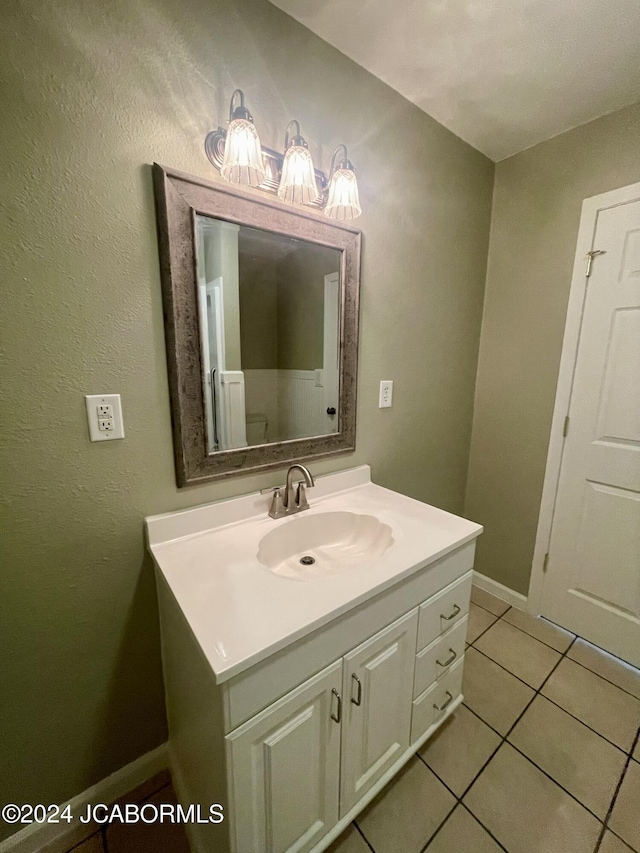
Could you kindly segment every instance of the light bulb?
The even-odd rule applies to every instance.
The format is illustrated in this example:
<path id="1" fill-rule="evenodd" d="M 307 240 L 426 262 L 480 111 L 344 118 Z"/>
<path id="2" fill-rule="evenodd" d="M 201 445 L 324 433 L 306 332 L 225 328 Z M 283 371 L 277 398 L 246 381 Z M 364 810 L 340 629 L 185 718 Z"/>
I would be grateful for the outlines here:
<path id="1" fill-rule="evenodd" d="M 306 142 L 300 134 L 300 126 L 298 120 L 293 120 L 288 124 L 285 134 L 285 153 L 281 173 L 281 178 L 278 190 L 278 196 L 284 201 L 292 203 L 307 204 L 313 203 L 318 198 L 318 193 L 312 159 Z M 295 129 L 294 135 L 290 137 L 290 130 Z"/>
<path id="2" fill-rule="evenodd" d="M 230 120 L 225 142 L 224 156 L 220 172 L 223 178 L 232 183 L 257 187 L 265 180 L 266 174 L 262 154 L 261 144 L 251 115 L 244 105 L 244 96 L 240 89 L 235 91 L 232 97 L 230 109 Z M 234 98 L 238 93 L 240 97 L 240 105 L 233 110 Z"/>
<path id="3" fill-rule="evenodd" d="M 333 174 L 330 182 L 327 201 L 324 211 L 325 215 L 332 219 L 343 221 L 355 219 L 360 215 L 362 211 L 359 200 L 357 181 L 353 168 L 342 167 L 336 170 Z"/>

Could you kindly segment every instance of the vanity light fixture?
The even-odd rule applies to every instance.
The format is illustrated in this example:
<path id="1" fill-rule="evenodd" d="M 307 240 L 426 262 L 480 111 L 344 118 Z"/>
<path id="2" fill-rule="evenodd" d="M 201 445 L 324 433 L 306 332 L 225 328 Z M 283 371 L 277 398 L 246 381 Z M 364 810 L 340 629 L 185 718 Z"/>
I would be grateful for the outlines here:
<path id="1" fill-rule="evenodd" d="M 285 152 L 281 172 L 281 178 L 277 193 L 281 200 L 292 203 L 309 204 L 315 201 L 319 195 L 311 156 L 306 142 L 300 134 L 300 126 L 298 120 L 292 120 L 287 127 L 285 135 Z M 290 138 L 290 128 L 295 125 L 296 133 Z"/>
<path id="2" fill-rule="evenodd" d="M 231 97 L 229 122 L 224 149 L 224 155 L 220 171 L 223 178 L 232 183 L 257 187 L 265 180 L 266 174 L 262 156 L 262 148 L 252 117 L 244 103 L 244 94 L 241 89 L 236 89 Z M 238 95 L 239 103 L 234 109 L 234 101 Z"/>
<path id="3" fill-rule="evenodd" d="M 299 122 L 293 119 L 286 128 L 284 154 L 262 146 L 251 115 L 245 106 L 243 90 L 236 89 L 231 98 L 229 124 L 226 130 L 220 127 L 208 133 L 204 141 L 205 152 L 209 160 L 220 172 L 223 178 L 232 183 L 258 187 L 262 190 L 275 193 L 285 202 L 301 204 L 323 210 L 328 218 L 343 221 L 355 219 L 362 212 L 359 200 L 357 182 L 353 165 L 348 158 L 346 145 L 341 144 L 335 150 L 332 157 L 329 178 L 321 171 L 314 168 L 307 144 L 301 135 Z M 337 156 L 342 149 L 344 157 L 337 162 Z M 292 127 L 296 127 L 294 135 L 290 135 Z M 240 102 L 234 107 L 237 98 Z"/>
<path id="4" fill-rule="evenodd" d="M 357 218 L 362 211 L 359 201 L 357 182 L 353 165 L 349 159 L 346 146 L 342 144 L 335 149 L 332 157 L 328 190 L 326 204 L 324 210 L 325 215 L 332 219 L 343 221 Z M 336 157 L 340 149 L 344 149 L 344 157 L 336 164 Z"/>

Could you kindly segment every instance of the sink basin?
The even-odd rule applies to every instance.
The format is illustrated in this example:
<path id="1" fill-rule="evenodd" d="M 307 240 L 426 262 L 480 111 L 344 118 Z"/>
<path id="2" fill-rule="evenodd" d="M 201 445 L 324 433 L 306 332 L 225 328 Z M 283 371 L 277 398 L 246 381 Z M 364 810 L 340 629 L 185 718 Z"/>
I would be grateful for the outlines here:
<path id="1" fill-rule="evenodd" d="M 276 575 L 297 580 L 314 580 L 333 576 L 355 568 L 382 555 L 394 543 L 391 527 L 372 515 L 341 511 L 298 516 L 289 520 L 264 536 L 259 543 L 258 560 Z"/>

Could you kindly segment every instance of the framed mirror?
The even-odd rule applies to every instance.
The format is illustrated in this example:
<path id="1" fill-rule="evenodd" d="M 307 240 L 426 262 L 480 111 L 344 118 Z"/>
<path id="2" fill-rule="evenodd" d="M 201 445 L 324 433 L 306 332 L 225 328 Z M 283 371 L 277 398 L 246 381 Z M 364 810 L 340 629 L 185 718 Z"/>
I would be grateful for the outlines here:
<path id="1" fill-rule="evenodd" d="M 316 213 L 203 180 L 154 164 L 153 168 L 177 482 L 180 487 L 229 476 L 256 472 L 303 460 L 354 451 L 355 437 L 360 250 L 360 231 L 334 223 Z"/>

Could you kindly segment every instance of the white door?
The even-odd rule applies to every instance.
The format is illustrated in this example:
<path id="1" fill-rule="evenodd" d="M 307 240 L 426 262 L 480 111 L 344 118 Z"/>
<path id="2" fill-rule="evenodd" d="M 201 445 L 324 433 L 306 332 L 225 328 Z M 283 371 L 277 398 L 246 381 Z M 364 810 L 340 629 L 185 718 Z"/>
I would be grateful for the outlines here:
<path id="1" fill-rule="evenodd" d="M 343 692 L 344 696 L 340 798 L 340 813 L 343 817 L 399 758 L 409 746 L 418 617 L 417 608 L 382 631 L 345 656 Z"/>
<path id="2" fill-rule="evenodd" d="M 540 610 L 542 614 L 639 667 L 640 663 L 640 200 L 636 200 L 599 210 L 591 247 L 604 253 L 595 257 L 586 288 L 568 414 L 569 419 L 563 449 Z"/>
<path id="3" fill-rule="evenodd" d="M 340 276 L 337 272 L 324 276 L 324 321 L 323 344 L 323 368 L 322 372 L 324 391 L 321 414 L 322 433 L 333 433 L 338 431 L 339 389 L 339 373 L 340 351 L 339 331 L 340 317 Z M 335 414 L 330 414 L 332 409 Z"/>
<path id="4" fill-rule="evenodd" d="M 235 853 L 303 853 L 313 848 L 338 821 L 342 660 L 325 669 L 227 736 L 232 801 L 230 811 L 234 829 Z"/>

